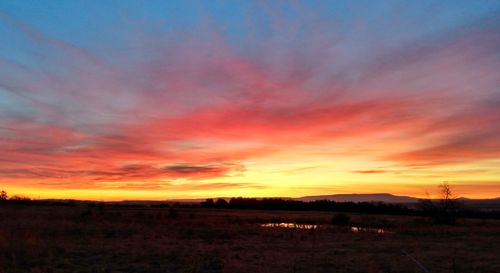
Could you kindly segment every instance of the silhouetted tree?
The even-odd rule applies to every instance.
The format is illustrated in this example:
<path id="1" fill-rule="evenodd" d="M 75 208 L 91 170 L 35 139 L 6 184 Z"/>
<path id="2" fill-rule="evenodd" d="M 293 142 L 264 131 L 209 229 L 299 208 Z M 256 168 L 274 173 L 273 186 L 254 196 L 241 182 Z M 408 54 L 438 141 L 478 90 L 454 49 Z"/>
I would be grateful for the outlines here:
<path id="1" fill-rule="evenodd" d="M 203 202 L 201 202 L 201 206 L 203 207 L 210 208 L 214 207 L 214 200 L 210 198 L 208 199 L 207 199 Z"/>
<path id="2" fill-rule="evenodd" d="M 218 198 L 215 203 L 215 207 L 222 208 L 226 208 L 228 206 L 228 202 L 224 199 L 222 198 Z"/>
<path id="3" fill-rule="evenodd" d="M 440 203 L 440 207 L 439 211 L 441 212 L 440 218 L 441 217 L 440 221 L 445 224 L 456 224 L 456 219 L 458 212 L 458 204 L 457 200 L 454 196 L 450 186 L 448 182 L 443 182 L 439 187 L 441 196 Z"/>
<path id="4" fill-rule="evenodd" d="M 30 198 L 18 195 L 15 195 L 11 197 L 8 199 L 11 201 L 28 201 L 32 200 Z"/>
<path id="5" fill-rule="evenodd" d="M 382 214 L 414 215 L 417 212 L 399 204 L 392 204 L 368 202 L 361 202 L 357 203 L 351 202 L 337 202 L 329 200 L 321 200 L 306 202 L 295 200 L 286 200 L 279 198 L 264 198 L 260 199 L 254 198 L 249 198 L 238 197 L 229 199 L 229 202 L 223 199 L 219 199 L 215 201 L 211 199 L 201 202 L 201 206 L 207 208 L 218 208 L 241 209 L 274 210 L 310 211 L 332 211 L 355 212 Z"/>
<path id="6" fill-rule="evenodd" d="M 8 196 L 6 191 L 2 190 L 0 193 L 0 201 L 4 201 L 8 199 Z"/>
<path id="7" fill-rule="evenodd" d="M 444 182 L 438 186 L 439 190 L 440 197 L 437 202 L 433 202 L 430 198 L 426 199 L 420 200 L 420 207 L 423 212 L 432 218 L 433 222 L 437 224 L 448 224 L 452 225 L 456 223 L 456 219 L 458 214 L 458 203 L 456 199 L 453 194 L 451 187 L 448 182 Z"/>
<path id="8" fill-rule="evenodd" d="M 15 195 L 8 198 L 8 202 L 12 203 L 13 204 L 18 204 L 27 205 L 32 204 L 32 200 L 30 198 L 18 195 Z"/>

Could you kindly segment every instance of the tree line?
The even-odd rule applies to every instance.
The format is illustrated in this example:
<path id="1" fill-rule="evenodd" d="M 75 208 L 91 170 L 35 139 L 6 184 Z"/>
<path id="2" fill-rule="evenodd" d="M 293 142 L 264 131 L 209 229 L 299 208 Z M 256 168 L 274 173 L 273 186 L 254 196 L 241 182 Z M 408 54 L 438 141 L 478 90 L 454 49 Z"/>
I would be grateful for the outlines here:
<path id="1" fill-rule="evenodd" d="M 327 200 L 320 200 L 308 202 L 278 198 L 261 198 L 263 199 L 251 198 L 235 197 L 228 200 L 220 198 L 218 199 L 208 199 L 200 204 L 204 208 L 244 209 L 267 210 L 280 210 L 303 211 L 333 211 L 354 212 L 358 212 L 378 214 L 394 214 L 403 215 L 414 214 L 415 211 L 405 206 L 397 204 L 390 204 L 379 202 L 338 202 Z"/>
<path id="2" fill-rule="evenodd" d="M 338 202 L 330 200 L 319 200 L 306 202 L 297 200 L 278 198 L 253 198 L 235 197 L 227 199 L 222 198 L 212 199 L 208 199 L 197 204 L 172 203 L 150 204 L 151 205 L 137 204 L 132 205 L 124 204 L 112 204 L 112 206 L 126 206 L 168 208 L 176 207 L 195 208 L 229 209 L 250 210 L 277 210 L 300 211 L 329 211 L 353 213 L 428 216 L 435 224 L 455 224 L 457 218 L 481 218 L 500 219 L 500 210 L 487 211 L 468 208 L 454 197 L 450 187 L 446 182 L 439 186 L 441 198 L 435 199 L 422 199 L 416 204 L 409 206 L 406 204 L 395 204 L 379 202 Z M 5 191 L 0 191 L 0 203 L 5 203 L 29 205 L 70 206 L 76 206 L 80 203 L 74 200 L 51 201 L 45 200 L 32 200 L 26 197 L 16 195 L 9 197 Z M 110 205 L 103 202 L 97 202 L 85 201 L 85 205 L 93 205 L 106 206 Z"/>
<path id="3" fill-rule="evenodd" d="M 475 210 L 467 207 L 456 199 L 452 199 L 449 195 L 445 198 L 441 199 L 422 199 L 417 203 L 410 206 L 403 204 L 392 204 L 380 202 L 338 202 L 330 200 L 320 200 L 307 202 L 296 200 L 277 198 L 248 198 L 240 197 L 225 199 L 221 198 L 215 199 L 207 199 L 199 204 L 202 208 L 222 209 L 259 210 L 278 210 L 301 211 L 330 211 L 354 213 L 402 215 L 429 216 L 433 222 L 440 224 L 455 224 L 457 218 L 487 218 L 500 219 L 500 211 L 487 211 Z"/>
<path id="4" fill-rule="evenodd" d="M 30 198 L 22 196 L 16 195 L 9 197 L 6 191 L 2 190 L 1 192 L 0 190 L 0 202 L 20 203 L 25 203 L 33 200 L 30 199 Z"/>

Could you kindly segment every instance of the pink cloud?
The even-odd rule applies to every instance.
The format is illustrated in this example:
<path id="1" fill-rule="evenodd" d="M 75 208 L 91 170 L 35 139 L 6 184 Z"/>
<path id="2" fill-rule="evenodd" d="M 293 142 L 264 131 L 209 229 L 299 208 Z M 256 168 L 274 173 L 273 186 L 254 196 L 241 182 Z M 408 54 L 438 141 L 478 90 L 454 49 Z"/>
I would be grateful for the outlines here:
<path id="1" fill-rule="evenodd" d="M 117 67 L 89 52 L 61 40 L 51 38 L 8 16 L 1 14 L 1 18 L 41 47 L 50 49 L 44 59 L 47 67 L 68 65 L 68 71 L 44 71 L 0 58 L 0 85 L 29 106 L 26 117 L 10 117 L 0 119 L 1 178 L 63 180 L 85 183 L 126 180 L 144 180 L 148 183 L 162 179 L 200 180 L 245 173 L 245 160 L 265 157 L 303 145 L 320 146 L 331 143 L 345 144 L 345 150 L 377 150 L 371 156 L 382 160 L 411 165 L 451 164 L 500 158 L 499 130 L 498 93 L 495 89 L 498 82 L 498 63 L 489 59 L 498 46 L 498 22 L 481 21 L 471 29 L 453 29 L 440 38 L 431 37 L 347 66 L 337 64 L 336 59 L 342 59 L 338 46 L 342 41 L 326 39 L 329 43 L 323 43 L 319 33 L 311 33 L 311 40 L 286 47 L 282 41 L 266 40 L 251 53 L 234 47 L 216 31 L 203 34 L 201 38 L 187 33 L 174 36 L 177 40 L 158 41 L 148 52 L 154 52 L 152 60 L 137 63 L 123 55 L 125 67 Z M 392 149 L 393 143 L 408 142 L 412 148 L 403 151 Z M 180 141 L 201 143 L 195 148 L 185 149 Z M 377 173 L 382 171 L 363 170 L 358 173 Z"/>

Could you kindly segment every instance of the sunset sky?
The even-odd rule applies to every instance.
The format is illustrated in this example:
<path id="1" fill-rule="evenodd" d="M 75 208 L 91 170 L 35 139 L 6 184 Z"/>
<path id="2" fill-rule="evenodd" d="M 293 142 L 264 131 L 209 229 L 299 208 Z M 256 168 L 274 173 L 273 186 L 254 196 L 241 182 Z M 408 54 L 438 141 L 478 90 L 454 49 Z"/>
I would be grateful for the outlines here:
<path id="1" fill-rule="evenodd" d="M 447 180 L 458 197 L 485 198 L 500 196 L 500 1 L 269 1 L 78 1 L 7 1 L 0 1 L 0 190 L 33 198 L 63 198 L 103 200 L 195 198 L 230 196 L 298 196 L 346 193 L 389 193 L 421 197 L 435 194 L 437 185 Z"/>

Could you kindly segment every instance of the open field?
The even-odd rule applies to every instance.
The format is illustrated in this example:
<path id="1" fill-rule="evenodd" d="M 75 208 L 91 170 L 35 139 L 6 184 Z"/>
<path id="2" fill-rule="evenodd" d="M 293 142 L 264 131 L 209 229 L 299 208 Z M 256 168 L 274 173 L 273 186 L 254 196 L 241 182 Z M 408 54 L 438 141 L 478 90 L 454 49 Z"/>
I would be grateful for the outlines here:
<path id="1" fill-rule="evenodd" d="M 330 225 L 334 212 L 301 212 L 157 208 L 111 207 L 91 207 L 83 205 L 73 207 L 2 205 L 0 209 L 0 273 L 23 272 L 210 272 L 423 272 L 410 258 L 402 254 L 401 249 L 406 251 L 425 266 L 431 272 L 500 272 L 500 220 L 459 220 L 458 226 L 435 226 L 418 217 L 350 214 L 351 222 L 350 226 L 336 226 Z M 316 229 L 263 228 L 259 224 L 289 222 L 321 225 Z M 381 228 L 387 231 L 382 234 L 370 232 L 352 232 L 351 226 Z"/>

